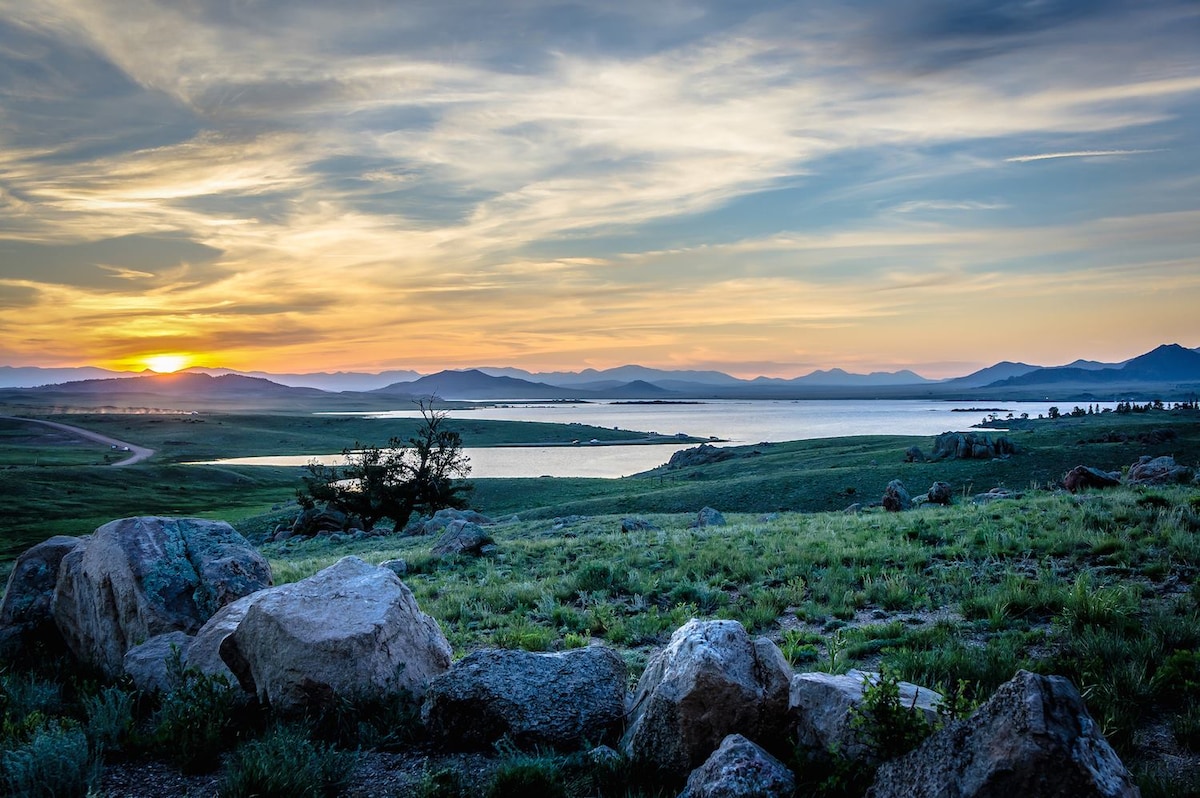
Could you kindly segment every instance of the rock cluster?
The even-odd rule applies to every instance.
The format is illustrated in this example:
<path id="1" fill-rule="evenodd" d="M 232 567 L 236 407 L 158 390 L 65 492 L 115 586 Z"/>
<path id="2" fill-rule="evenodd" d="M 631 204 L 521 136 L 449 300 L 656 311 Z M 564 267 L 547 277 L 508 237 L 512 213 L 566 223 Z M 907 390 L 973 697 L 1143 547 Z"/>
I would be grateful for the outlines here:
<path id="1" fill-rule="evenodd" d="M 705 443 L 696 447 L 679 451 L 672 455 L 665 467 L 670 470 L 676 470 L 682 468 L 709 464 L 723 461 L 737 457 L 737 453 L 727 448 L 710 446 L 712 445 Z"/>
<path id="2" fill-rule="evenodd" d="M 737 733 L 756 741 L 776 741 L 782 731 L 788 703 L 791 669 L 776 645 L 765 638 L 752 639 L 737 621 L 703 621 L 693 619 L 674 632 L 666 648 L 653 656 L 639 680 L 622 747 L 630 758 L 665 774 L 683 776 L 702 763 L 728 735 Z"/>
<path id="3" fill-rule="evenodd" d="M 271 584 L 270 569 L 265 559 L 227 523 L 209 520 L 142 517 L 122 519 L 103 525 L 67 553 L 60 562 L 52 602 L 53 619 L 69 650 L 81 661 L 98 668 L 108 676 L 121 674 L 125 655 L 131 647 L 157 635 L 175 631 L 194 633 L 221 607 Z"/>
<path id="4" fill-rule="evenodd" d="M 266 563 L 227 524 L 193 519 L 135 518 L 109 523 L 85 539 L 55 538 L 31 549 L 17 562 L 0 610 L 0 640 L 17 647 L 48 628 L 62 635 L 74 655 L 113 676 L 126 674 L 144 690 L 171 690 L 182 666 L 223 677 L 248 700 L 253 696 L 283 713 L 304 713 L 355 702 L 409 697 L 422 703 L 421 717 L 430 742 L 446 748 L 489 748 L 504 740 L 521 747 L 574 751 L 609 740 L 623 749 L 593 748 L 592 759 L 608 762 L 627 756 L 632 764 L 685 787 L 685 798 L 743 798 L 793 795 L 796 778 L 776 757 L 795 741 L 802 754 L 874 762 L 884 756 L 857 722 L 878 673 L 794 673 L 775 644 L 765 638 L 753 639 L 736 620 L 691 620 L 675 631 L 666 647 L 651 657 L 630 701 L 624 660 L 603 645 L 550 654 L 503 650 L 478 650 L 455 663 L 438 623 L 423 613 L 395 570 L 348 557 L 297 583 L 271 587 Z M 941 727 L 913 751 L 881 764 L 868 794 L 874 798 L 956 796 L 964 798 L 1025 795 L 1124 798 L 1138 795 L 1131 778 L 1068 680 L 1020 672 L 969 718 Z M 915 684 L 899 683 L 900 704 L 932 722 L 942 697 Z"/>
<path id="5" fill-rule="evenodd" d="M 1118 486 L 1123 483 L 1136 486 L 1149 486 L 1175 484 L 1185 484 L 1193 480 L 1196 472 L 1192 468 L 1179 464 L 1170 456 L 1141 456 L 1137 462 L 1129 466 L 1127 474 L 1123 480 L 1120 472 L 1116 471 L 1107 472 L 1085 465 L 1080 465 L 1070 470 L 1063 476 L 1061 483 L 1064 488 L 1073 493 L 1087 489 L 1098 489 Z"/>
<path id="6" fill-rule="evenodd" d="M 1140 794 L 1131 777 L 1086 710 L 1080 695 L 1067 679 L 1021 671 L 967 720 L 950 724 L 907 755 L 882 765 L 868 794 L 872 798 L 930 798 L 953 795 L 968 798 L 999 796 L 1058 796 L 1078 798 L 1132 798 Z"/>
<path id="7" fill-rule="evenodd" d="M 936 461 L 946 459 L 990 459 L 1009 456 L 1018 452 L 1017 448 L 1011 440 L 1003 435 L 993 439 L 990 435 L 958 432 L 946 432 L 935 437 L 932 459 Z"/>

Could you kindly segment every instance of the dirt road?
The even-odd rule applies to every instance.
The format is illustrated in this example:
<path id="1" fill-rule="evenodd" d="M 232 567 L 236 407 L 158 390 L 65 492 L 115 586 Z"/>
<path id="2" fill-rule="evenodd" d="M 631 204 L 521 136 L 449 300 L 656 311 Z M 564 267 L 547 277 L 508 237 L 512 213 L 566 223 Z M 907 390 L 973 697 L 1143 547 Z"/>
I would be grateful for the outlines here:
<path id="1" fill-rule="evenodd" d="M 154 450 L 139 446 L 88 430 L 73 426 L 56 422 L 12 416 L 0 415 L 0 418 L 48 426 L 70 434 L 100 443 L 115 447 L 123 453 L 128 451 L 131 455 L 123 460 L 110 464 L 114 467 L 120 467 L 132 465 L 147 459 L 154 454 Z"/>

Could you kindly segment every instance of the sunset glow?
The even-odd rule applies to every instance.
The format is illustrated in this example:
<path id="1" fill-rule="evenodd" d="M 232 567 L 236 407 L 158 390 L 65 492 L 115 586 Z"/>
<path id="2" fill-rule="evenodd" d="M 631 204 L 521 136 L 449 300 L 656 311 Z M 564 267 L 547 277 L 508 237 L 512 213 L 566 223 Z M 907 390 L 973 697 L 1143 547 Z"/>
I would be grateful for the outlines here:
<path id="1" fill-rule="evenodd" d="M 438 3 L 318 2 L 168 3 L 151 0 L 0 0 L 0 77 L 0 130 L 0 365 L 146 364 L 165 372 L 185 366 L 173 352 L 203 352 L 206 366 L 281 372 L 515 366 L 544 371 L 636 364 L 788 377 L 835 366 L 858 372 L 908 368 L 928 377 L 956 376 L 1003 359 L 1053 365 L 1080 357 L 1117 362 L 1165 342 L 1200 346 L 1200 47 L 1200 6 L 1187 0 L 1126 3 L 766 2 Z"/>
<path id="2" fill-rule="evenodd" d="M 144 360 L 146 367 L 155 372 L 160 373 L 172 373 L 181 370 L 189 365 L 190 358 L 184 355 L 165 354 L 146 357 Z"/>

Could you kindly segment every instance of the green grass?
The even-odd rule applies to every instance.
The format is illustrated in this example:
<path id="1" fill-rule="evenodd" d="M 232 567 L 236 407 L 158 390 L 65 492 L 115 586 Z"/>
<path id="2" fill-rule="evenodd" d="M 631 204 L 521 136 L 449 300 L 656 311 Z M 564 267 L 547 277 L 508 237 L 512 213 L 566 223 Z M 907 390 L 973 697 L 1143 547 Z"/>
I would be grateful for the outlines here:
<path id="1" fill-rule="evenodd" d="M 601 641 L 622 650 L 635 680 L 650 653 L 690 617 L 735 618 L 754 632 L 774 639 L 797 669 L 842 672 L 851 667 L 886 669 L 905 679 L 979 702 L 1020 668 L 1067 675 L 1082 691 L 1093 714 L 1123 756 L 1136 766 L 1146 754 L 1136 733 L 1153 721 L 1170 728 L 1183 748 L 1200 747 L 1200 587 L 1200 494 L 1195 487 L 1123 488 L 1074 496 L 1049 489 L 1033 473 L 1060 473 L 1081 462 L 1112 470 L 1160 450 L 1126 443 L 1077 444 L 1124 419 L 1101 417 L 1047 422 L 1013 434 L 1023 452 L 1006 461 L 904 464 L 901 455 L 915 439 L 890 436 L 758 446 L 759 455 L 692 469 L 613 480 L 478 480 L 473 505 L 503 520 L 491 529 L 498 551 L 487 558 L 434 559 L 429 538 L 319 539 L 264 545 L 278 584 L 305 578 L 350 553 L 374 562 L 401 557 L 410 565 L 405 581 L 424 610 L 438 620 L 458 656 L 485 645 L 554 652 Z M 9 469 L 10 510 L 17 529 L 80 534 L 111 518 L 144 512 L 225 517 L 256 539 L 294 511 L 284 507 L 298 481 L 291 469 L 197 467 L 152 463 L 126 469 L 63 467 Z M 917 494 L 937 478 L 953 482 L 960 496 L 1003 484 L 1025 491 L 1024 498 L 981 505 L 965 502 L 890 515 L 877 508 L 853 515 L 839 512 L 850 501 L 871 501 L 897 475 Z M 1129 420 L 1132 430 L 1170 425 L 1179 433 L 1169 448 L 1182 463 L 1200 462 L 1200 424 L 1195 415 L 1163 414 Z M 70 699 L 13 676 L 6 680 L 8 700 L 48 719 L 62 713 L 81 721 L 86 713 L 59 707 Z M 378 746 L 385 735 L 349 728 L 335 739 L 337 747 Z M 725 512 L 729 526 L 692 528 L 696 510 L 707 503 Z M 634 512 L 655 528 L 622 533 L 621 519 Z M 27 741 L 37 729 L 13 717 L 11 734 Z M 513 772 L 514 785 L 538 774 Z"/>

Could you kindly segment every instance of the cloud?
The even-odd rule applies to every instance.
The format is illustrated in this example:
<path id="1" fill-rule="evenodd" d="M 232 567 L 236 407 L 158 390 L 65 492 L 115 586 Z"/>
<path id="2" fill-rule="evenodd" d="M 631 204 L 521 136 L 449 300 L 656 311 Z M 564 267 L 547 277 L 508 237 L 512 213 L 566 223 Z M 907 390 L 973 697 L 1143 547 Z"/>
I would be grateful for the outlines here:
<path id="1" fill-rule="evenodd" d="M 1144 168 L 1178 169 L 1194 129 L 1200 74 L 1188 26 L 1196 21 L 1194 5 L 1170 2 L 899 4 L 665 3 L 413 2 L 402 13 L 379 3 L 166 4 L 144 0 L 49 0 L 32 4 L 0 1 L 0 278 L 22 288 L 27 315 L 46 313 L 69 349 L 91 350 L 74 317 L 130 348 L 144 335 L 206 337 L 233 356 L 283 359 L 302 350 L 321 368 L 382 361 L 587 357 L 589 352 L 716 352 L 732 358 L 734 340 L 757 362 L 818 362 L 786 341 L 820 328 L 888 330 L 915 312 L 909 296 L 971 299 L 1037 272 L 1081 274 L 1114 260 L 1167 262 L 1196 238 L 1167 216 L 1196 207 L 1195 186 L 1170 193 L 1139 218 L 1110 187 L 1041 184 L 1035 170 L 1004 170 L 1004 162 L 1162 153 Z M 22 337 L 12 316 L 6 323 L 25 347 L 55 336 L 50 326 Z"/>
<path id="2" fill-rule="evenodd" d="M 1066 158 L 1096 158 L 1118 156 L 1127 156 L 1155 152 L 1156 150 L 1140 149 L 1136 150 L 1091 150 L 1045 153 L 1010 157 L 1005 159 L 1006 162 L 1021 163 L 1035 161 Z"/>

